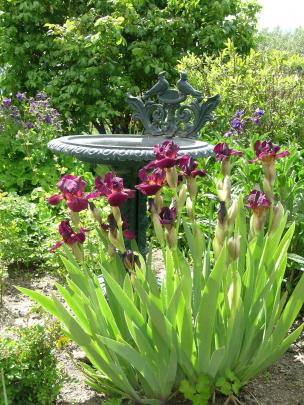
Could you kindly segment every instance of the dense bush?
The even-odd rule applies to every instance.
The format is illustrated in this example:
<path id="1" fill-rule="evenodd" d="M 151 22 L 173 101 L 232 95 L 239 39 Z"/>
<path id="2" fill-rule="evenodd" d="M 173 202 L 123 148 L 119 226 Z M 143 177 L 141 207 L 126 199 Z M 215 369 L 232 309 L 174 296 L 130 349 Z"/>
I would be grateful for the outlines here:
<path id="1" fill-rule="evenodd" d="M 259 51 L 265 52 L 273 50 L 279 50 L 286 51 L 290 53 L 304 55 L 304 29 L 300 27 L 291 32 L 287 31 L 283 31 L 279 26 L 273 30 L 264 29 L 259 32 L 257 42 L 257 47 Z"/>
<path id="2" fill-rule="evenodd" d="M 42 88 L 52 95 L 56 106 L 64 115 L 72 117 L 77 130 L 89 129 L 92 121 L 100 132 L 107 126 L 113 132 L 127 132 L 130 116 L 126 109 L 125 94 L 128 90 L 135 93 L 150 87 L 157 73 L 164 69 L 170 72 L 175 68 L 177 60 L 188 50 L 200 55 L 206 53 L 211 54 L 223 48 L 227 38 L 233 39 L 240 53 L 247 53 L 254 43 L 254 35 L 256 28 L 256 15 L 259 7 L 255 1 L 227 0 L 218 0 L 211 3 L 207 0 L 152 0 L 148 1 L 136 0 L 128 0 L 106 1 L 102 0 L 80 1 L 72 5 L 70 1 L 34 1 L 24 0 L 16 2 L 0 0 L 0 65 L 7 67 L 1 86 L 5 92 L 27 91 L 32 95 Z"/>
<path id="3" fill-rule="evenodd" d="M 63 374 L 58 367 L 56 357 L 54 352 L 55 346 L 55 339 L 54 330 L 45 331 L 44 327 L 37 325 L 32 327 L 18 328 L 12 330 L 14 336 L 0 336 L 0 369 L 3 373 L 8 401 L 8 405 L 51 405 L 57 397 L 63 382 Z M 0 399 L 0 405 L 6 405 L 1 394 Z"/>
<path id="4" fill-rule="evenodd" d="M 299 68 L 304 69 L 304 58 L 297 55 L 290 55 L 281 51 L 259 52 L 252 50 L 248 56 L 243 57 L 238 55 L 232 43 L 228 43 L 227 48 L 217 57 L 209 57 L 199 58 L 193 55 L 188 55 L 182 59 L 179 68 L 188 71 L 191 83 L 207 95 L 221 94 L 221 101 L 216 111 L 216 117 L 214 122 L 206 125 L 202 133 L 202 137 L 212 140 L 221 137 L 231 127 L 227 122 L 228 117 L 232 118 L 237 110 L 245 109 L 250 116 L 258 108 L 265 109 L 264 126 L 252 128 L 241 135 L 248 140 L 256 134 L 265 138 L 270 137 L 275 141 L 286 142 L 296 140 L 304 145 L 304 121 L 303 117 L 304 99 L 304 76 Z"/>
<path id="5" fill-rule="evenodd" d="M 48 98 L 42 93 L 38 93 L 35 98 L 19 92 L 15 96 L 5 97 L 1 97 L 0 106 L 0 126 L 1 130 L 0 139 L 0 190 L 9 191 L 16 191 L 20 193 L 30 192 L 34 187 L 41 186 L 48 189 L 52 181 L 58 177 L 58 174 L 67 170 L 64 165 L 74 161 L 72 158 L 62 157 L 56 157 L 47 147 L 48 141 L 61 135 L 61 118 L 57 110 L 53 108 Z"/>
<path id="6" fill-rule="evenodd" d="M 43 200 L 44 191 L 35 190 L 32 195 L 32 198 L 18 195 L 14 193 L 5 194 L 7 193 L 0 194 L 0 255 L 1 261 L 7 265 L 24 267 L 30 269 L 37 266 L 51 268 L 57 267 L 53 260 L 52 255 L 48 252 L 51 245 L 52 228 L 53 230 L 53 235 L 55 231 L 53 223 L 54 220 L 47 209 Z"/>

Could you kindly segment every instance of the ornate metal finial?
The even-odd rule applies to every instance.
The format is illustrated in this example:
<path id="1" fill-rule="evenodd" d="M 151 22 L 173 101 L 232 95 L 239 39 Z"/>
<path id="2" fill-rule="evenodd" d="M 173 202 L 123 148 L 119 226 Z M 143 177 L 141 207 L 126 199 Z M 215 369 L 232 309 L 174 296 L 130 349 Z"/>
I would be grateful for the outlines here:
<path id="1" fill-rule="evenodd" d="M 144 129 L 144 134 L 152 136 L 179 137 L 194 138 L 198 136 L 198 132 L 207 121 L 211 120 L 213 112 L 219 102 L 219 94 L 209 98 L 204 102 L 201 101 L 203 97 L 201 92 L 193 88 L 189 83 L 187 73 L 183 72 L 180 73 L 180 78 L 177 82 L 176 86 L 177 90 L 169 88 L 169 84 L 166 78 L 166 72 L 160 72 L 158 78 L 158 82 L 149 90 L 144 93 L 142 97 L 135 97 L 129 94 L 127 96 L 127 101 L 134 111 L 133 118 L 142 122 Z M 189 104 L 184 103 L 189 95 L 193 98 Z M 153 98 L 158 100 L 153 102 Z"/>

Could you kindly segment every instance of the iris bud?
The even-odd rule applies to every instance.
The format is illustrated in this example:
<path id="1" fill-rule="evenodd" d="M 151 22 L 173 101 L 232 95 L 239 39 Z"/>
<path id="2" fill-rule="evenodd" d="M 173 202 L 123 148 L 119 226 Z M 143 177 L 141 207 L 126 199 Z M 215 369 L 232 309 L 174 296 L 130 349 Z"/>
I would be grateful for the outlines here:
<path id="1" fill-rule="evenodd" d="M 197 186 L 195 177 L 187 176 L 187 185 L 190 196 L 190 197 L 193 201 L 196 197 L 197 193 Z"/>
<path id="2" fill-rule="evenodd" d="M 112 206 L 111 209 L 112 207 L 112 212 L 116 222 L 117 225 L 120 229 L 122 226 L 123 222 L 121 217 L 121 213 L 119 207 L 116 207 Z"/>
<path id="3" fill-rule="evenodd" d="M 155 194 L 154 203 L 155 201 L 155 207 L 158 214 L 161 210 L 163 206 L 163 199 L 160 193 L 160 191 Z"/>
<path id="4" fill-rule="evenodd" d="M 135 265 L 139 266 L 140 262 L 138 257 L 134 252 L 130 250 L 126 250 L 123 254 L 122 256 L 123 262 L 126 268 L 129 272 L 133 272 L 135 269 Z"/>
<path id="5" fill-rule="evenodd" d="M 184 206 L 186 201 L 187 195 L 187 188 L 186 184 L 183 184 L 179 193 L 179 194 L 177 202 L 177 210 L 180 211 Z"/>
<path id="6" fill-rule="evenodd" d="M 166 169 L 166 179 L 169 186 L 171 188 L 174 190 L 177 188 L 178 176 L 177 172 L 175 167 L 170 168 Z"/>
<path id="7" fill-rule="evenodd" d="M 279 201 L 273 208 L 273 213 L 272 222 L 270 228 L 269 233 L 273 233 L 278 227 L 284 215 L 284 210 L 283 206 Z"/>
<path id="8" fill-rule="evenodd" d="M 235 220 L 237 213 L 238 208 L 238 204 L 237 200 L 234 200 L 232 203 L 232 204 L 228 210 L 227 221 L 228 221 L 228 225 L 229 227 L 233 227 L 234 226 Z"/>
<path id="9" fill-rule="evenodd" d="M 189 217 L 192 221 L 194 221 L 193 208 L 193 206 L 192 201 L 190 197 L 188 197 L 186 201 L 186 207 L 187 213 Z"/>
<path id="10" fill-rule="evenodd" d="M 97 208 L 93 202 L 89 201 L 89 205 L 90 207 L 91 213 L 93 217 L 97 222 L 101 224 L 102 223 L 101 210 L 98 208 Z"/>
<path id="11" fill-rule="evenodd" d="M 164 234 L 162 226 L 160 222 L 160 218 L 158 214 L 157 213 L 153 213 L 155 214 L 152 214 L 152 220 L 154 227 L 155 234 L 161 246 L 164 246 Z"/>
<path id="12" fill-rule="evenodd" d="M 238 235 L 237 237 L 233 237 L 229 238 L 227 246 L 228 246 L 228 250 L 230 257 L 233 260 L 231 261 L 235 261 L 239 258 L 240 254 L 240 236 Z"/>

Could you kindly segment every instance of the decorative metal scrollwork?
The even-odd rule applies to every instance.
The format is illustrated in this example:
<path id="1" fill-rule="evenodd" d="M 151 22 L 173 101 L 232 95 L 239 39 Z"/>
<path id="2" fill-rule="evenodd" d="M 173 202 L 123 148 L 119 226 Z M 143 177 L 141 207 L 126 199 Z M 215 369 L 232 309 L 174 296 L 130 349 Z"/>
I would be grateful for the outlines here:
<path id="1" fill-rule="evenodd" d="M 133 110 L 133 118 L 141 122 L 144 128 L 144 134 L 151 136 L 164 136 L 168 138 L 176 137 L 197 138 L 199 131 L 206 122 L 212 120 L 212 114 L 219 102 L 220 95 L 216 95 L 207 99 L 206 101 L 202 101 L 203 97 L 201 92 L 195 89 L 189 84 L 187 74 L 182 72 L 176 85 L 176 89 L 170 89 L 169 84 L 165 77 L 167 72 L 161 72 L 158 77 L 158 82 L 149 90 L 144 93 L 142 97 L 137 97 L 127 94 L 127 101 Z M 192 99 L 189 105 L 185 102 L 190 95 Z M 153 101 L 153 97 L 157 99 L 157 101 Z"/>

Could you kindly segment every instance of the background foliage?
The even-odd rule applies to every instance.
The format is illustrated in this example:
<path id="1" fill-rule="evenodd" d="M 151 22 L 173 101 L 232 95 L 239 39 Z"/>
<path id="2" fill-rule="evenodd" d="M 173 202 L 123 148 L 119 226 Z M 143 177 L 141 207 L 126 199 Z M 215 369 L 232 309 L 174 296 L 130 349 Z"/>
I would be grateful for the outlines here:
<path id="1" fill-rule="evenodd" d="M 130 117 L 124 98 L 127 91 L 136 93 L 151 86 L 157 73 L 163 70 L 174 73 L 177 61 L 188 50 L 197 55 L 212 54 L 223 48 L 227 38 L 231 38 L 240 53 L 247 53 L 254 44 L 254 36 L 256 29 L 256 17 L 259 7 L 255 1 L 225 0 L 218 0 L 211 3 L 207 0 L 149 0 L 126 0 L 109 1 L 101 0 L 79 1 L 75 4 L 68 1 L 22 1 L 0 0 L 0 7 L 0 66 L 7 66 L 1 85 L 5 92 L 27 91 L 33 96 L 37 91 L 45 90 L 51 95 L 57 108 L 66 118 L 71 117 L 74 125 L 73 131 L 89 130 L 92 122 L 101 133 L 108 127 L 113 133 L 128 132 Z"/>
<path id="2" fill-rule="evenodd" d="M 55 237 L 56 231 L 54 227 L 54 220 L 44 200 L 44 194 L 43 190 L 36 189 L 30 198 L 25 196 L 19 196 L 15 193 L 4 194 L 0 194 L 0 255 L 2 262 L 8 265 L 17 265 L 24 268 L 42 267 L 57 268 L 56 262 L 48 251 Z"/>
<path id="3" fill-rule="evenodd" d="M 57 179 L 60 175 L 76 164 L 73 158 L 62 155 L 58 157 L 51 152 L 47 147 L 47 143 L 52 139 L 58 137 L 62 134 L 61 119 L 60 114 L 52 107 L 51 102 L 44 93 L 39 93 L 34 97 L 27 97 L 26 94 L 20 92 L 13 96 L 1 98 L 0 115 L 0 126 L 1 130 L 0 141 L 0 190 L 11 191 L 15 191 L 24 194 L 32 191 L 34 187 L 41 186 L 47 190 Z M 84 166 L 78 162 L 77 167 Z"/>
<path id="4" fill-rule="evenodd" d="M 275 28 L 277 29 L 272 30 L 264 29 L 260 31 L 258 36 L 257 45 L 258 50 L 262 51 L 279 50 L 290 52 L 290 53 L 304 55 L 304 29 L 300 27 L 291 32 L 287 31 L 283 31 L 280 27 Z"/>
<path id="5" fill-rule="evenodd" d="M 270 137 L 275 141 L 283 143 L 290 141 L 297 141 L 304 145 L 304 122 L 303 118 L 304 98 L 304 75 L 301 70 L 304 66 L 304 58 L 298 54 L 293 55 L 280 51 L 261 52 L 252 50 L 248 56 L 243 57 L 238 54 L 236 49 L 230 41 L 218 57 L 206 56 L 200 59 L 191 53 L 182 59 L 179 68 L 189 71 L 190 80 L 194 87 L 201 89 L 205 95 L 213 95 L 217 93 L 221 94 L 221 101 L 216 110 L 216 117 L 213 123 L 209 123 L 203 130 L 202 136 L 216 143 L 216 138 L 221 138 L 230 126 L 228 120 L 233 117 L 235 111 L 245 109 L 250 115 L 259 107 L 266 111 L 262 126 L 249 127 L 249 130 L 242 135 L 246 139 L 252 138 L 256 134 L 260 136 Z"/>

